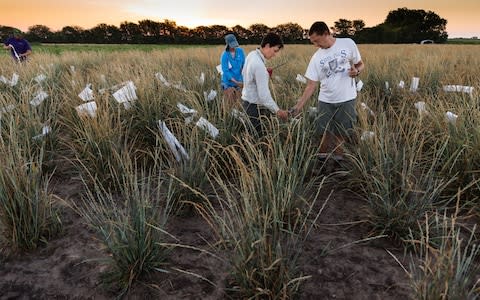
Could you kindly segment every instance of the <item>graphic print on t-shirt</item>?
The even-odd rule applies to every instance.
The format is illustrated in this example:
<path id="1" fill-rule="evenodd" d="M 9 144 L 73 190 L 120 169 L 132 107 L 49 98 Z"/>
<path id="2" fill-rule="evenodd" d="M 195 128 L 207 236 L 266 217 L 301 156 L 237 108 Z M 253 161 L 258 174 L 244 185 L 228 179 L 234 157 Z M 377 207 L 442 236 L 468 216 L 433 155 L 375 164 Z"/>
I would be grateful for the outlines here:
<path id="1" fill-rule="evenodd" d="M 342 50 L 337 53 L 336 53 L 332 56 L 328 56 L 321 60 L 320 62 L 322 71 L 324 72 L 327 78 L 329 78 L 333 75 L 337 73 L 342 73 L 346 71 L 349 67 L 349 62 L 347 58 L 347 54 L 346 50 Z"/>

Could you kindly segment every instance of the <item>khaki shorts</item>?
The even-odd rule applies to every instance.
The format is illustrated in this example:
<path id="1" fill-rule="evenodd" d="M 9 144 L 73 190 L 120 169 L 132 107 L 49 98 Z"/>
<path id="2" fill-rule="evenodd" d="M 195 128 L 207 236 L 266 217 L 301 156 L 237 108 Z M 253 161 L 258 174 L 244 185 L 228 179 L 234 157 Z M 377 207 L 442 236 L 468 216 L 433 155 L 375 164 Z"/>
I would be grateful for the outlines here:
<path id="1" fill-rule="evenodd" d="M 322 135 L 327 131 L 336 135 L 347 136 L 351 134 L 353 127 L 357 120 L 357 116 L 355 107 L 356 103 L 355 99 L 344 102 L 338 103 L 328 103 L 319 101 L 317 106 L 318 110 L 318 115 L 316 120 L 316 124 L 317 134 Z"/>

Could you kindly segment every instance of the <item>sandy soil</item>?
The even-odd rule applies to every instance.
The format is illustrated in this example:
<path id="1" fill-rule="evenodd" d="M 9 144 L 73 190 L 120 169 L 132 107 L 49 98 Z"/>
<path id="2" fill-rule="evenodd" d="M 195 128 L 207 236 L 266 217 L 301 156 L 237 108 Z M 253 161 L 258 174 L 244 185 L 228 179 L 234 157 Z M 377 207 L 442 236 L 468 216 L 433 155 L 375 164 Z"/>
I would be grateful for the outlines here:
<path id="1" fill-rule="evenodd" d="M 303 274 L 312 276 L 302 284 L 298 299 L 408 299 L 410 294 L 406 273 L 387 250 L 400 259 L 404 265 L 408 267 L 408 260 L 403 260 L 403 249 L 395 247 L 391 240 L 359 241 L 368 237 L 369 229 L 362 220 L 362 201 L 357 198 L 337 184 L 330 184 L 328 192 L 333 189 L 333 194 L 320 218 L 316 227 L 304 245 L 304 252 L 299 261 L 299 267 Z M 64 207 L 64 230 L 61 236 L 49 242 L 47 246 L 28 253 L 0 260 L 0 299 L 113 299 L 115 294 L 106 290 L 100 283 L 99 276 L 103 266 L 97 261 L 106 255 L 95 235 L 70 208 Z M 126 298 L 131 299 L 228 299 L 223 290 L 225 280 L 227 276 L 227 266 L 220 260 L 190 249 L 176 249 L 170 259 L 170 265 L 178 268 L 170 273 L 159 273 L 149 280 L 150 284 L 144 283 L 135 284 Z M 171 219 L 169 231 L 179 239 L 183 244 L 205 249 L 212 249 L 209 245 L 215 241 L 210 229 L 201 217 L 195 215 L 187 217 L 175 217 Z M 74 199 L 80 196 L 81 184 L 73 178 L 66 180 L 53 180 L 52 191 L 59 197 L 65 199 Z M 212 283 L 188 273 L 200 275 Z"/>

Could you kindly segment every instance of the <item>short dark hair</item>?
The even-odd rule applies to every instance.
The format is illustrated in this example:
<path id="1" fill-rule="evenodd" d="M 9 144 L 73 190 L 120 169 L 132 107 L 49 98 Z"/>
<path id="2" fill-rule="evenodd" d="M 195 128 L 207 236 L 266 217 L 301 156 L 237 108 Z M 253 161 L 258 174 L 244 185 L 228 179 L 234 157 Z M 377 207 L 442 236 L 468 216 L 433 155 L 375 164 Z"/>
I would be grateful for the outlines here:
<path id="1" fill-rule="evenodd" d="M 284 44 L 282 38 L 277 33 L 272 32 L 268 33 L 263 37 L 263 38 L 260 45 L 263 49 L 268 43 L 270 47 L 273 47 L 278 46 L 281 50 L 284 46 Z"/>
<path id="2" fill-rule="evenodd" d="M 315 33 L 315 34 L 320 35 L 324 35 L 325 33 L 330 34 L 330 31 L 328 27 L 325 22 L 318 21 L 314 23 L 313 23 L 310 28 L 309 31 L 309 36 Z"/>

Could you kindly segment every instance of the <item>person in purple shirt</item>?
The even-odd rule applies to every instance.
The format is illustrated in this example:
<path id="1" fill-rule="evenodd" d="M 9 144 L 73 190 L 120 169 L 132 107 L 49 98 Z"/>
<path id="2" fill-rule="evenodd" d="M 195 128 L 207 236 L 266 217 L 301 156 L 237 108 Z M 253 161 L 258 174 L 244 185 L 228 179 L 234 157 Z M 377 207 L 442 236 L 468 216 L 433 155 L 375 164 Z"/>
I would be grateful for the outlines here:
<path id="1" fill-rule="evenodd" d="M 13 29 L 13 36 L 9 38 L 5 41 L 3 46 L 5 50 L 10 50 L 13 58 L 20 62 L 25 61 L 32 52 L 31 46 L 27 40 L 23 38 L 23 35 L 21 31 L 17 29 Z"/>
<path id="2" fill-rule="evenodd" d="M 243 82 L 242 71 L 245 61 L 245 55 L 243 49 L 239 47 L 239 44 L 234 34 L 227 34 L 225 37 L 226 47 L 221 56 L 222 80 L 221 85 L 226 99 L 230 101 L 238 101 L 240 97 L 241 90 L 243 86 Z"/>

